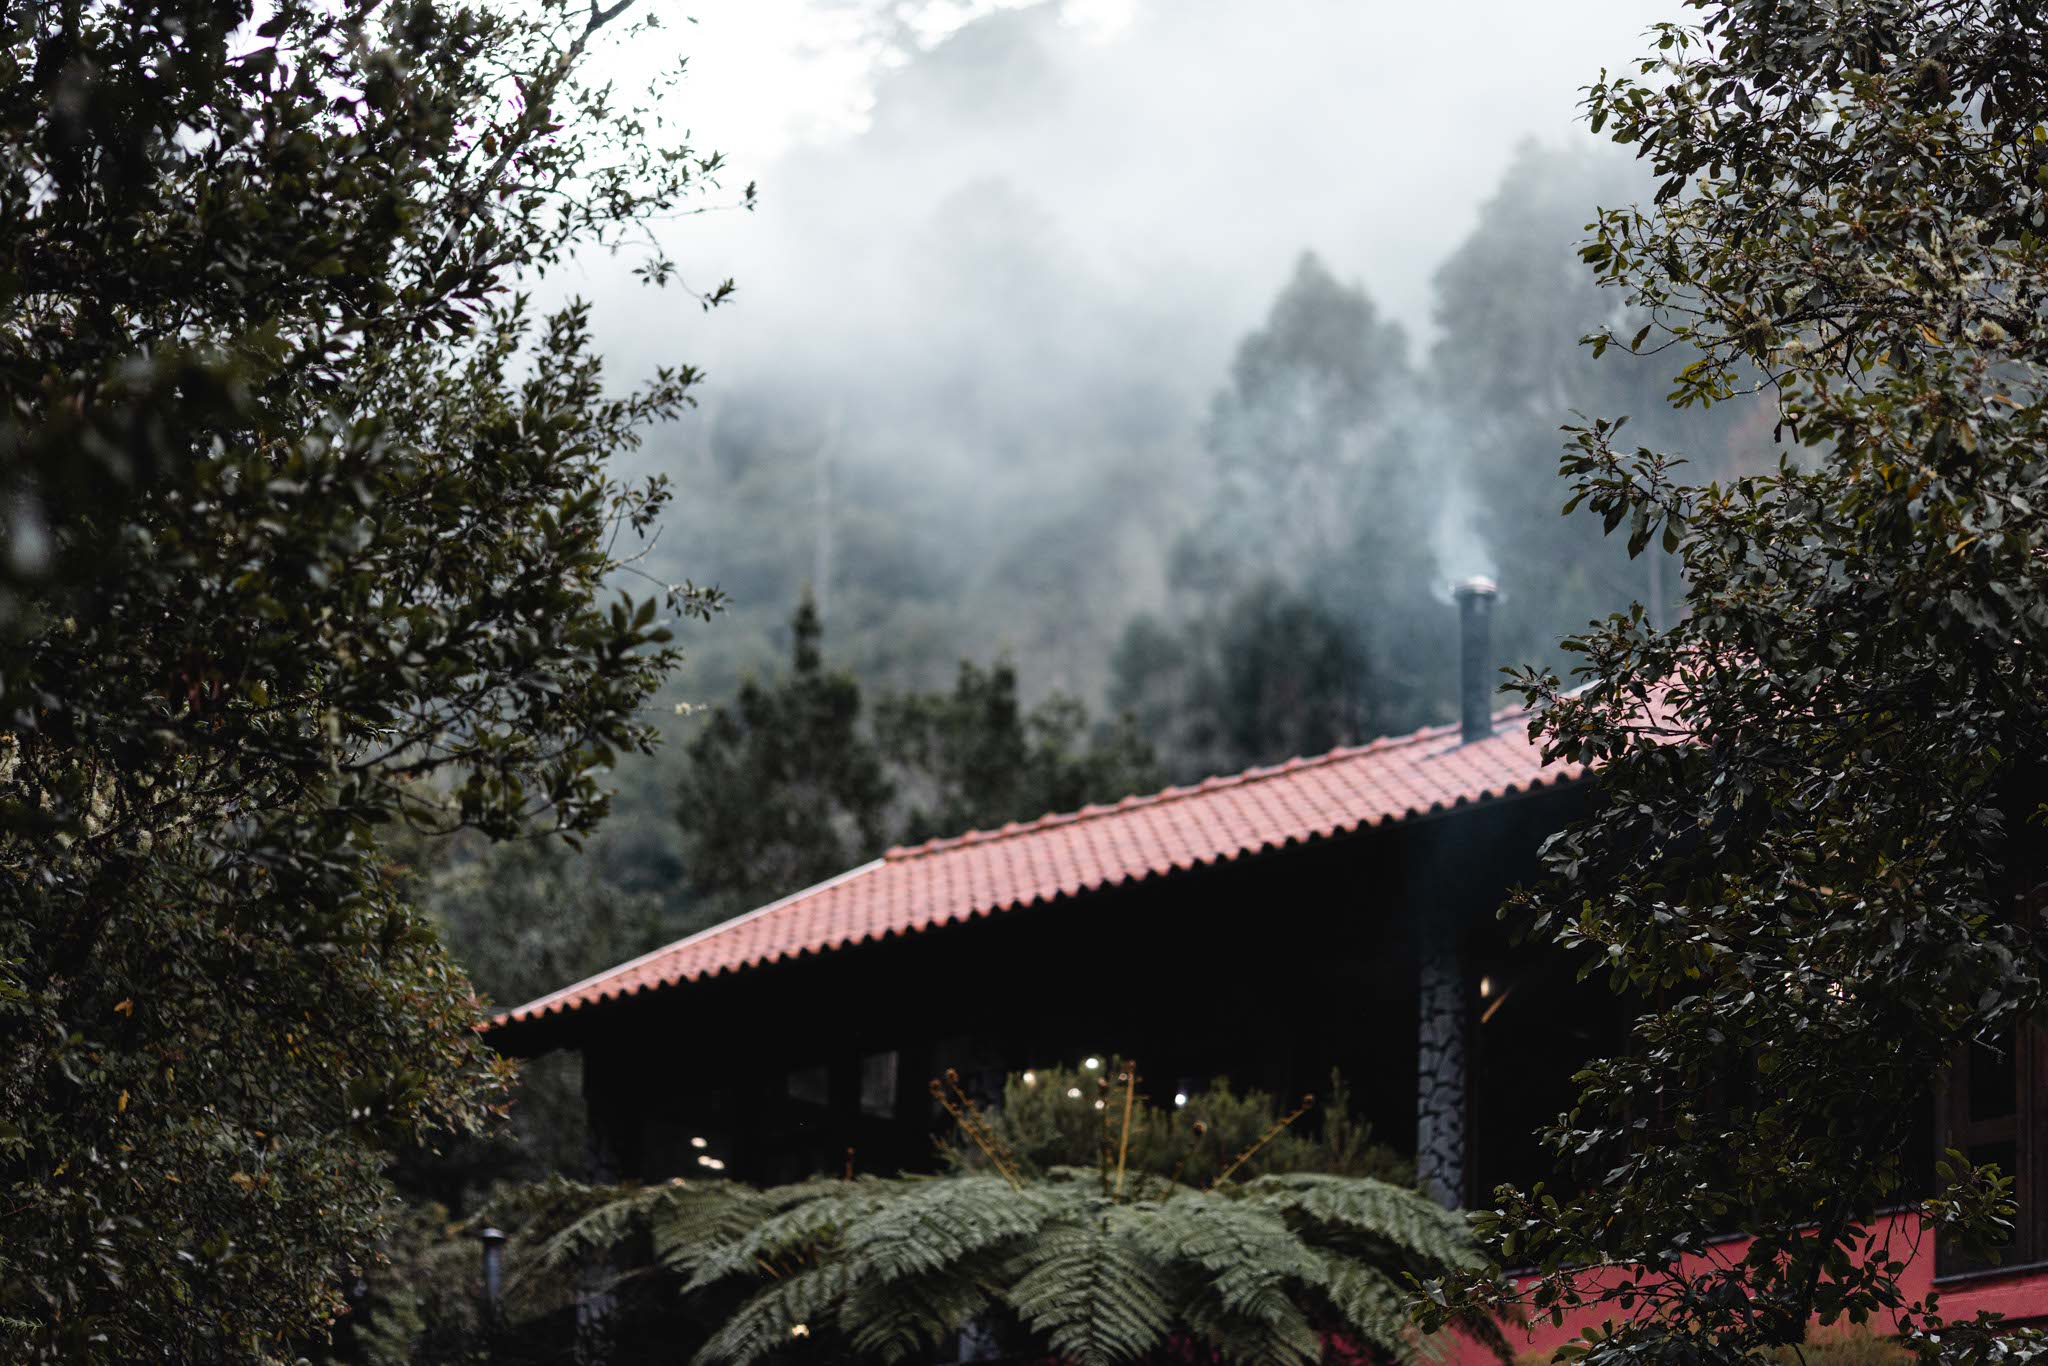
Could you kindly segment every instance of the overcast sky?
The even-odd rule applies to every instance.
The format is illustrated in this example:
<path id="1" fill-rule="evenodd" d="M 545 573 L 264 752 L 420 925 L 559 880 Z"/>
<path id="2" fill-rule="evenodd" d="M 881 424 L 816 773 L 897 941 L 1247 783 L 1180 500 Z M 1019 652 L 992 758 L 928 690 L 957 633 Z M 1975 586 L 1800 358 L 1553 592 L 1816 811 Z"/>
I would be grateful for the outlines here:
<path id="1" fill-rule="evenodd" d="M 1164 599 L 1167 552 L 1186 517 L 1211 400 L 1307 250 L 1404 327 L 1418 363 L 1435 336 L 1433 274 L 1471 232 L 1521 142 L 1600 149 L 1577 118 L 1583 86 L 1645 52 L 1647 25 L 1676 11 L 1676 0 L 1062 0 L 1020 5 L 919 0 L 694 0 L 692 16 L 611 61 L 609 73 L 629 87 L 657 62 L 688 53 L 690 77 L 662 115 L 730 158 L 729 190 L 757 181 L 759 209 L 688 217 L 664 227 L 665 246 L 697 290 L 736 279 L 733 301 L 705 316 L 685 298 L 637 287 L 620 259 L 584 259 L 551 283 L 593 299 L 597 337 L 620 384 L 661 363 L 700 366 L 702 409 L 652 434 L 638 462 L 673 475 L 698 520 L 669 537 L 680 573 L 750 589 L 763 612 L 783 613 L 794 584 L 819 578 L 830 538 L 852 539 L 809 470 L 829 467 L 841 503 L 850 489 L 919 583 L 980 574 L 995 583 L 1035 583 L 1038 563 L 1089 557 L 1110 567 L 1088 581 L 1097 633 L 1053 647 L 1000 633 L 1001 622 L 936 621 L 942 661 L 1012 648 L 1032 661 L 1033 684 L 1094 692 L 1114 628 Z M 726 537 L 740 485 L 765 481 L 787 505 L 763 514 L 779 527 L 833 526 L 769 550 L 762 530 Z M 1456 480 L 1461 457 L 1449 435 L 1416 454 L 1438 480 Z M 1531 260 L 1576 269 L 1554 213 Z M 1461 545 L 1467 529 L 1447 523 L 1422 532 Z M 1584 328 L 1562 319 L 1557 344 L 1568 349 Z"/>
<path id="2" fill-rule="evenodd" d="M 688 52 L 691 72 L 679 111 L 700 143 L 728 153 L 734 186 L 755 179 L 763 196 L 756 214 L 697 217 L 676 226 L 669 243 L 695 283 L 737 278 L 738 304 L 705 327 L 619 287 L 615 268 L 591 262 L 565 284 L 621 306 L 600 323 L 624 350 L 668 350 L 680 327 L 705 364 L 753 352 L 820 290 L 816 256 L 831 256 L 834 275 L 865 254 L 852 243 L 870 232 L 900 236 L 976 177 L 1006 181 L 1094 271 L 1150 273 L 1208 300 L 1215 318 L 1249 325 L 1302 248 L 1315 249 L 1426 341 L 1429 273 L 1466 230 L 1519 139 L 1592 141 L 1575 117 L 1582 85 L 1643 51 L 1646 26 L 1676 11 L 1672 0 L 1253 0 L 1069 0 L 1060 13 L 1075 42 L 1057 56 L 1060 78 L 1008 92 L 992 80 L 981 119 L 972 82 L 884 137 L 871 126 L 877 91 L 918 63 L 912 33 L 929 45 L 1000 4 L 843 0 L 689 0 L 694 24 L 672 24 L 668 44 L 645 44 L 640 57 Z M 634 80 L 634 65 L 613 59 L 621 80 Z"/>

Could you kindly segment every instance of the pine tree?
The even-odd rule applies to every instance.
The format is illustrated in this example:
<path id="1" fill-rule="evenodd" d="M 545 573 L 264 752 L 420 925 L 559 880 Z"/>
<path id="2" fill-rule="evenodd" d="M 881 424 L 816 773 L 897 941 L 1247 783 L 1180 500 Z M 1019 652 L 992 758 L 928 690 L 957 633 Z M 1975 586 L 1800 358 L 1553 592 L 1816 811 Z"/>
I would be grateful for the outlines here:
<path id="1" fill-rule="evenodd" d="M 885 695 L 871 708 L 856 677 L 825 662 L 820 615 L 807 598 L 793 617 L 791 670 L 778 679 L 747 679 L 732 705 L 715 708 L 704 730 L 691 743 L 677 798 L 688 874 L 700 917 L 732 914 L 824 879 L 881 853 L 885 847 L 1038 816 L 1159 786 L 1152 751 L 1130 724 L 1094 725 L 1079 702 L 1057 693 L 1027 711 L 1019 701 L 1017 670 L 1005 661 L 987 667 L 963 660 L 952 691 Z"/>
<path id="2" fill-rule="evenodd" d="M 1444 481 L 1432 475 L 1440 444 L 1419 439 L 1419 385 L 1400 326 L 1382 318 L 1362 287 L 1344 285 L 1312 253 L 1303 255 L 1260 326 L 1241 340 L 1226 383 L 1213 399 L 1201 459 L 1189 473 L 1202 507 L 1172 551 L 1169 572 L 1175 599 L 1168 610 L 1129 621 L 1113 660 L 1112 705 L 1131 712 L 1182 780 L 1315 752 L 1434 720 L 1434 700 L 1444 683 L 1444 638 L 1429 610 L 1438 586 L 1433 541 Z"/>
<path id="3" fill-rule="evenodd" d="M 813 601 L 806 596 L 793 617 L 790 673 L 778 680 L 747 679 L 732 704 L 714 709 L 705 728 L 687 747 L 688 762 L 678 787 L 677 810 L 685 835 L 684 860 L 692 890 L 709 915 L 731 914 L 836 874 L 879 852 L 886 842 L 884 818 L 894 792 L 863 722 L 860 683 L 848 672 L 826 668 L 821 647 L 823 626 Z"/>

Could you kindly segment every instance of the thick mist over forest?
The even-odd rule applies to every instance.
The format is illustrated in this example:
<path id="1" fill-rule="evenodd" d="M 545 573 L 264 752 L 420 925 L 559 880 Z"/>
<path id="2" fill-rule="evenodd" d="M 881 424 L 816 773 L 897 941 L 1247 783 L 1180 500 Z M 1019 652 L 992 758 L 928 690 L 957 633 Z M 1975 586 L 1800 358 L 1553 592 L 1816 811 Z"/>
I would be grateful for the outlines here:
<path id="1" fill-rule="evenodd" d="M 654 432 L 637 463 L 672 478 L 678 495 L 645 571 L 720 586 L 732 603 L 715 622 L 687 625 L 665 752 L 622 771 L 622 816 L 600 846 L 614 877 L 666 895 L 691 862 L 676 837 L 677 784 L 690 769 L 768 783 L 706 731 L 748 678 L 768 688 L 790 675 L 790 618 L 808 593 L 822 622 L 822 668 L 845 670 L 867 708 L 952 688 L 962 664 L 1011 666 L 1018 708 L 1052 701 L 1057 742 L 1152 755 L 1156 764 L 1104 761 L 1095 785 L 1004 788 L 1005 798 L 924 805 L 969 823 L 1034 816 L 1048 803 L 1271 762 L 1450 718 L 1455 700 L 1452 580 L 1481 572 L 1500 579 L 1499 662 L 1561 662 L 1557 637 L 1632 600 L 1666 612 L 1681 586 L 1650 558 L 1633 561 L 1588 518 L 1562 519 L 1557 457 L 1572 412 L 1614 417 L 1718 470 L 1751 408 L 1672 414 L 1663 402 L 1683 354 L 1593 359 L 1577 339 L 1605 324 L 1626 336 L 1638 325 L 1576 256 L 1596 209 L 1645 197 L 1644 173 L 1576 123 L 1577 88 L 1599 72 L 1588 52 L 1634 53 L 1655 6 L 1520 11 L 1476 5 L 1464 36 L 1389 6 L 1142 4 L 1108 27 L 1052 2 L 985 12 L 935 38 L 898 7 L 837 6 L 865 26 L 874 73 L 862 128 L 802 141 L 728 179 L 760 183 L 761 209 L 685 218 L 662 240 L 692 290 L 736 278 L 733 301 L 708 312 L 627 279 L 631 255 L 581 263 L 568 285 L 593 297 L 609 368 L 622 382 L 668 361 L 703 367 L 699 409 Z M 834 809 L 818 813 L 814 871 L 874 850 L 879 830 L 938 830 Z M 715 66 L 717 23 L 706 23 L 693 62 Z M 931 786 L 900 769 L 888 803 Z M 816 778 L 791 769 L 762 805 Z M 963 683 L 962 708 L 989 699 Z"/>
<path id="2" fill-rule="evenodd" d="M 1583 364 L 1572 343 L 1620 305 L 1593 287 L 1573 250 L 1596 205 L 1635 197 L 1633 165 L 1571 124 L 1571 89 L 1592 70 L 1550 77 L 1543 112 L 1518 129 L 1473 116 L 1485 92 L 1459 92 L 1456 69 L 1442 71 L 1443 104 L 1402 110 L 1372 81 L 1420 46 L 1382 6 L 1274 5 L 1249 24 L 1240 7 L 1208 2 L 1145 7 L 1108 39 L 1049 4 L 987 14 L 881 75 L 868 129 L 756 167 L 767 205 L 758 214 L 691 221 L 671 244 L 698 286 L 735 272 L 736 301 L 704 317 L 595 280 L 614 367 L 669 353 L 707 368 L 702 410 L 658 434 L 643 456 L 680 486 L 658 565 L 732 592 L 731 615 L 692 633 L 681 695 L 716 702 L 745 670 L 775 666 L 780 626 L 807 585 L 821 604 L 828 651 L 877 684 L 943 683 L 961 657 L 1013 656 L 1028 695 L 1061 689 L 1101 703 L 1114 691 L 1113 659 L 1134 615 L 1197 613 L 1222 585 L 1190 583 L 1182 551 L 1230 561 L 1229 580 L 1275 580 L 1355 619 L 1379 648 L 1365 663 L 1419 693 L 1393 722 L 1424 720 L 1448 681 L 1415 675 L 1443 661 L 1386 657 L 1445 631 L 1444 581 L 1479 571 L 1509 580 L 1503 620 L 1523 648 L 1570 624 L 1545 577 L 1568 567 L 1505 559 L 1503 459 L 1541 489 L 1570 410 L 1622 398 L 1641 423 L 1672 368 L 1668 357 Z M 1390 136 L 1389 114 L 1457 123 L 1466 154 L 1433 176 L 1399 164 L 1431 141 Z M 1584 544 L 1606 596 L 1567 595 L 1573 609 L 1627 605 L 1598 547 Z M 1275 160 L 1310 191 L 1275 204 L 1260 193 Z M 1401 550 L 1402 576 L 1378 574 L 1358 534 Z M 1268 374 L 1248 379 L 1238 350 L 1264 335 Z M 1608 19 L 1625 54 L 1641 24 Z"/>

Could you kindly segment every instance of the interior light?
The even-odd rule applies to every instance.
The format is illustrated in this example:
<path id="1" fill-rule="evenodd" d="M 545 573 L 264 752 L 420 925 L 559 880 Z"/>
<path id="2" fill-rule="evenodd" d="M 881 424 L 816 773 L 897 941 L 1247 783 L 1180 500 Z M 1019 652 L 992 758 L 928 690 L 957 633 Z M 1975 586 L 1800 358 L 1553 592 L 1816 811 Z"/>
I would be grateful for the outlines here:
<path id="1" fill-rule="evenodd" d="M 1099 1058 L 1095 1056 L 1089 1056 L 1084 1063 L 1084 1068 L 1091 1071 L 1099 1069 L 1101 1062 Z"/>
<path id="2" fill-rule="evenodd" d="M 690 1139 L 690 1145 L 695 1149 L 701 1150 L 706 1148 L 708 1144 L 706 1139 L 700 1136 L 695 1136 Z"/>

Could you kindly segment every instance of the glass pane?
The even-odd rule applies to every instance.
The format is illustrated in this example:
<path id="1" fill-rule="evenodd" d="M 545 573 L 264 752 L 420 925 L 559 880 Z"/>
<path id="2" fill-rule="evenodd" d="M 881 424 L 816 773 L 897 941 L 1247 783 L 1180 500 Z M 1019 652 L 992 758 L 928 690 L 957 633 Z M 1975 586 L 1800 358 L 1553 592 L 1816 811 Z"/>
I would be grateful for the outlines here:
<path id="1" fill-rule="evenodd" d="M 1970 1049 L 1968 1067 L 1968 1115 L 1972 1122 L 2002 1118 L 2016 1113 L 2017 1101 L 2015 1051 L 2009 1035 L 1989 1043 L 1973 1043 Z"/>
<path id="2" fill-rule="evenodd" d="M 895 1112 L 898 1066 L 898 1053 L 892 1050 L 863 1057 L 861 1064 L 860 1105 L 861 1113 L 885 1118 L 892 1117 Z"/>
<path id="3" fill-rule="evenodd" d="M 2016 1172 L 2017 1164 L 2016 1143 L 2009 1141 L 1972 1145 L 1966 1149 L 1966 1155 L 1975 1165 L 1996 1164 L 2001 1174 L 2011 1177 Z"/>
<path id="4" fill-rule="evenodd" d="M 787 1092 L 790 1098 L 798 1102 L 823 1106 L 829 1101 L 829 1090 L 827 1069 L 823 1064 L 791 1072 L 788 1077 Z"/>

